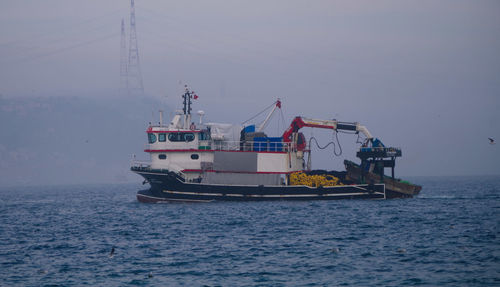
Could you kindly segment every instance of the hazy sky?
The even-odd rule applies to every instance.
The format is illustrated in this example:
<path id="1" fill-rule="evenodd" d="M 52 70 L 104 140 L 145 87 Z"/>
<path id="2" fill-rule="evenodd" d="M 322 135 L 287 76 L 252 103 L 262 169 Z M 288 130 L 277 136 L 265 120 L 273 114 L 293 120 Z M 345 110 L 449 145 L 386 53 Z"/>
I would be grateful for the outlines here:
<path id="1" fill-rule="evenodd" d="M 405 175 L 500 174 L 500 144 L 490 145 L 487 138 L 492 137 L 500 141 L 500 1 L 184 1 L 136 0 L 136 16 L 140 55 L 145 88 L 148 95 L 164 99 L 170 106 L 179 106 L 178 94 L 183 83 L 188 83 L 201 96 L 195 109 L 204 109 L 208 120 L 239 123 L 280 97 L 287 123 L 296 115 L 318 118 L 361 122 L 387 144 L 402 147 L 404 158 L 398 162 L 398 169 Z M 89 97 L 117 94 L 119 88 L 120 20 L 129 21 L 129 1 L 9 0 L 0 3 L 0 94 L 10 97 L 73 95 Z M 344 147 L 349 146 L 356 138 L 341 138 Z M 328 162 L 320 160 L 320 167 L 328 167 Z"/>

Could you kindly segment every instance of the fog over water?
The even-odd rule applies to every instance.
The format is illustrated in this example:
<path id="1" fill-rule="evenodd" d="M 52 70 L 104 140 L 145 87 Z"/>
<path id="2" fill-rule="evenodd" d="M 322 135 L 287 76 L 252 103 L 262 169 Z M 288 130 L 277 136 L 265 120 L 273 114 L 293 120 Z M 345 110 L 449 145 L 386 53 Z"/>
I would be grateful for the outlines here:
<path id="1" fill-rule="evenodd" d="M 401 147 L 404 155 L 397 162 L 397 176 L 500 174 L 500 143 L 489 145 L 488 136 L 500 142 L 500 1 L 235 1 L 136 1 L 136 17 L 138 41 L 145 92 L 145 96 L 126 96 L 120 93 L 120 21 L 125 18 L 127 38 L 129 34 L 129 1 L 86 1 L 25 1 L 3 1 L 0 17 L 0 185 L 140 181 L 139 177 L 128 171 L 131 154 L 144 158 L 145 129 L 160 108 L 165 109 L 167 119 L 180 105 L 180 93 L 185 82 L 201 96 L 195 103 L 194 110 L 204 109 L 207 121 L 241 123 L 281 97 L 285 122 L 276 121 L 266 132 L 271 136 L 279 136 L 294 116 L 361 122 L 387 145 Z M 356 136 L 340 135 L 343 156 L 334 158 L 331 148 L 324 151 L 313 149 L 313 168 L 341 169 L 344 157 L 355 161 Z M 307 137 L 314 135 L 323 146 L 333 137 L 330 132 L 320 130 L 303 129 Z"/>

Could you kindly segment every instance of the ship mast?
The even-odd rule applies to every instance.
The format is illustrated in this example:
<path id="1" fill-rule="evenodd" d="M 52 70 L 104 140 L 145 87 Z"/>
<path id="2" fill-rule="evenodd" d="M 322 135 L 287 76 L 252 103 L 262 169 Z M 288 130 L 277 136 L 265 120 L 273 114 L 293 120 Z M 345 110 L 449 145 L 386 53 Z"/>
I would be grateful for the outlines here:
<path id="1" fill-rule="evenodd" d="M 188 129 L 190 128 L 191 120 L 191 109 L 192 99 L 197 99 L 198 97 L 195 93 L 194 91 L 190 91 L 187 86 L 186 84 L 185 87 L 185 92 L 182 96 L 183 100 L 183 105 L 184 125 L 184 129 Z"/>

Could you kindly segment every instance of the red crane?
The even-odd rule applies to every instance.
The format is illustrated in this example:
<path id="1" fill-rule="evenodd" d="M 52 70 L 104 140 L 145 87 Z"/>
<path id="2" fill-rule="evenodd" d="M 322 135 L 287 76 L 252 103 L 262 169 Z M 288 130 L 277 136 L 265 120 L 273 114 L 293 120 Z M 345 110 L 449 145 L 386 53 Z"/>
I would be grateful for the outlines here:
<path id="1" fill-rule="evenodd" d="M 373 137 L 370 133 L 365 126 L 363 126 L 358 123 L 341 122 L 334 120 L 324 120 L 312 119 L 304 118 L 299 116 L 294 118 L 294 119 L 290 125 L 285 131 L 282 136 L 284 142 L 292 142 L 293 134 L 297 133 L 297 150 L 302 150 L 306 147 L 306 143 L 305 138 L 302 133 L 298 133 L 299 129 L 303 127 L 322 128 L 324 129 L 341 130 L 361 132 L 366 136 L 367 142 L 373 140 Z"/>

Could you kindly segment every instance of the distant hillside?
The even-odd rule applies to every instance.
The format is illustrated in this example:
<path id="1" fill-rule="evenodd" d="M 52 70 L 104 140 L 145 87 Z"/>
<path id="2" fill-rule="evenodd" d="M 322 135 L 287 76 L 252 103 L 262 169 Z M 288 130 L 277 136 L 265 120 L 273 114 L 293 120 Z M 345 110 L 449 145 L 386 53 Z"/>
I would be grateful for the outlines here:
<path id="1" fill-rule="evenodd" d="M 129 171 L 130 159 L 134 153 L 139 158 L 147 159 L 147 155 L 142 151 L 146 140 L 145 130 L 152 117 L 152 111 L 157 116 L 158 110 L 162 108 L 169 112 L 168 108 L 160 105 L 158 100 L 151 98 L 109 98 L 97 99 L 78 97 L 59 97 L 13 98 L 0 97 L 0 185 L 65 184 L 78 183 L 124 182 L 140 180 L 140 178 Z"/>

